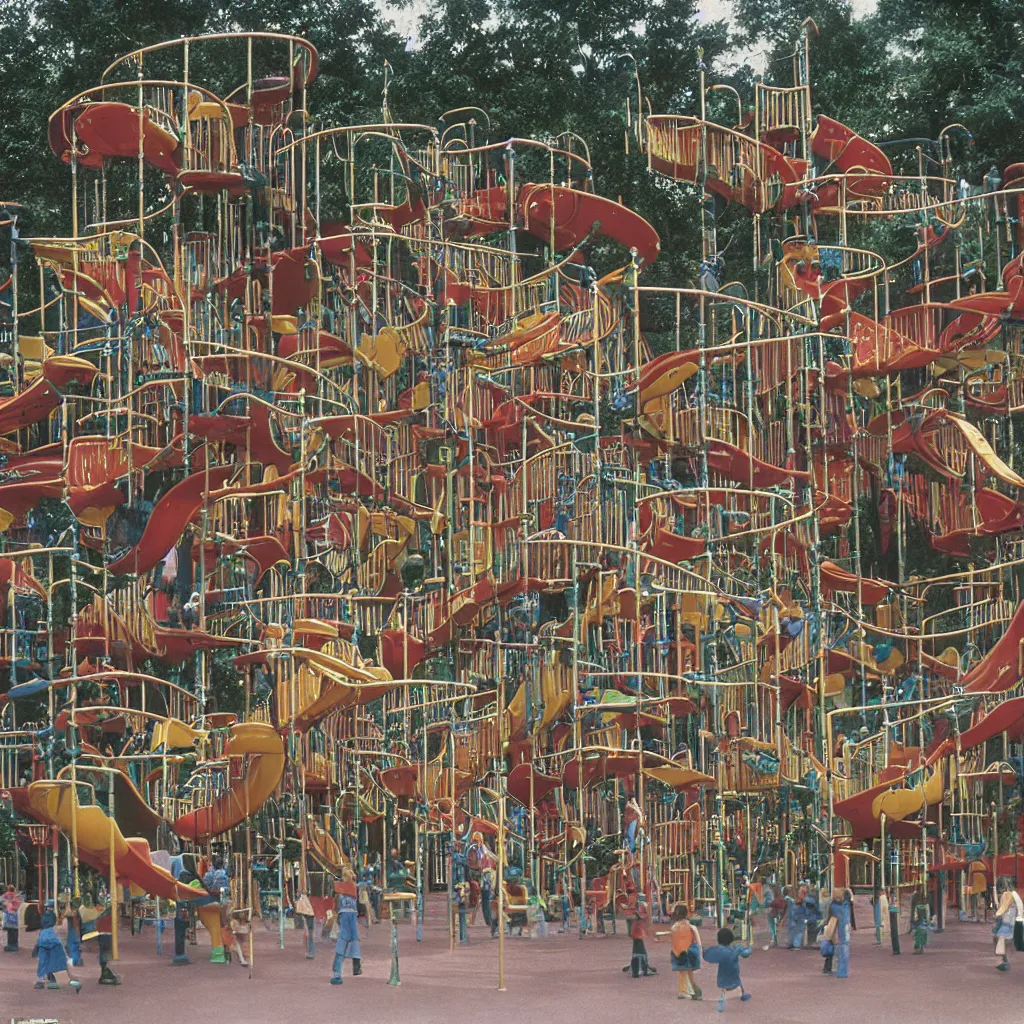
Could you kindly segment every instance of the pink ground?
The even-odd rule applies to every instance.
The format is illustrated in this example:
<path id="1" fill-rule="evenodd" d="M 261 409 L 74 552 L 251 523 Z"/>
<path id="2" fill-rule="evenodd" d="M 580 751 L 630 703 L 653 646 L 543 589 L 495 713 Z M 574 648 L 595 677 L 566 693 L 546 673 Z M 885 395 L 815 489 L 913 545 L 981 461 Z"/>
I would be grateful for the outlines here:
<path id="1" fill-rule="evenodd" d="M 848 981 L 822 976 L 819 953 L 758 949 L 743 965 L 743 982 L 754 998 L 746 1004 L 729 1003 L 724 1018 L 715 1012 L 714 968 L 706 965 L 697 975 L 706 995 L 705 1003 L 677 1002 L 666 943 L 648 945 L 659 976 L 634 981 L 620 972 L 631 950 L 620 921 L 618 936 L 587 938 L 553 935 L 548 940 L 512 939 L 506 942 L 506 993 L 497 992 L 497 947 L 480 922 L 470 931 L 471 945 L 449 952 L 443 898 L 430 898 L 422 944 L 407 921 L 400 924 L 401 987 L 389 987 L 390 926 L 383 924 L 363 933 L 364 975 L 353 980 L 349 962 L 342 988 L 328 985 L 333 944 L 318 944 L 316 961 L 305 961 L 301 932 L 286 930 L 286 950 L 279 950 L 276 933 L 257 927 L 255 976 L 236 964 L 221 966 L 208 963 L 208 938 L 200 928 L 200 945 L 189 949 L 192 965 L 171 968 L 169 954 L 157 958 L 152 926 L 133 938 L 122 928 L 119 988 L 98 986 L 95 952 L 86 953 L 82 992 L 33 990 L 35 962 L 30 957 L 31 943 L 17 955 L 0 953 L 0 1018 L 43 1017 L 84 1024 L 228 1024 L 283 1020 L 506 1024 L 512 1016 L 529 1024 L 631 1024 L 743 1018 L 763 1024 L 825 1024 L 956 1020 L 1019 1024 L 1024 986 L 1024 956 L 1014 959 L 1010 973 L 995 972 L 989 925 L 952 923 L 944 934 L 931 934 L 925 955 L 911 956 L 909 936 L 903 936 L 903 956 L 892 957 L 888 944 L 876 947 L 873 929 L 863 928 L 854 937 Z M 870 907 L 858 899 L 858 918 L 870 922 Z M 713 941 L 711 928 L 701 930 L 705 944 Z"/>

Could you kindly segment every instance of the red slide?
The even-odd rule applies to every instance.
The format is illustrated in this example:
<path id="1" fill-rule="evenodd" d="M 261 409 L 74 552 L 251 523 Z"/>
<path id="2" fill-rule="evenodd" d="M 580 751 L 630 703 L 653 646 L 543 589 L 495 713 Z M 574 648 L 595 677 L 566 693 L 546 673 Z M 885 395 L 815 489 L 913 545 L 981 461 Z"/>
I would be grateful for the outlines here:
<path id="1" fill-rule="evenodd" d="M 208 474 L 204 469 L 194 473 L 174 486 L 158 501 L 151 514 L 139 543 L 123 556 L 110 564 L 108 570 L 115 575 L 128 573 L 143 574 L 154 568 L 178 539 L 187 524 L 199 511 L 207 485 L 211 491 L 222 487 L 235 470 L 235 466 L 219 466 L 210 469 Z"/>
<path id="2" fill-rule="evenodd" d="M 1003 692 L 1021 679 L 1020 661 L 1021 657 L 1020 650 L 1021 642 L 1024 638 L 1024 604 L 1021 604 L 1010 621 L 1004 634 L 983 659 L 964 676 L 963 683 L 965 692 Z"/>
<path id="3" fill-rule="evenodd" d="M 609 198 L 565 187 L 526 183 L 519 193 L 519 206 L 523 222 L 530 233 L 543 241 L 550 241 L 553 230 L 555 250 L 564 250 L 581 243 L 594 228 L 599 234 L 612 239 L 629 248 L 636 248 L 639 259 L 649 265 L 660 253 L 660 239 L 653 227 L 637 213 Z"/>

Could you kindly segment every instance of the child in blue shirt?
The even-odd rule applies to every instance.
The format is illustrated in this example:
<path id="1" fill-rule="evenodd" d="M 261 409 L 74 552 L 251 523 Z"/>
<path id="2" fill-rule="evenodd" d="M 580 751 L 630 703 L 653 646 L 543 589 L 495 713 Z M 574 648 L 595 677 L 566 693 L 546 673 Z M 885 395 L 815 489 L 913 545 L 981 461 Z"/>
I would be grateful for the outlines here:
<path id="1" fill-rule="evenodd" d="M 704 951 L 705 962 L 718 964 L 717 975 L 717 985 L 720 989 L 720 997 L 716 1008 L 720 1013 L 725 1010 L 725 993 L 739 988 L 741 992 L 741 1001 L 748 1001 L 752 994 L 745 992 L 741 982 L 739 960 L 751 956 L 752 948 L 742 946 L 733 946 L 734 934 L 729 928 L 721 928 L 717 934 L 717 945 Z"/>

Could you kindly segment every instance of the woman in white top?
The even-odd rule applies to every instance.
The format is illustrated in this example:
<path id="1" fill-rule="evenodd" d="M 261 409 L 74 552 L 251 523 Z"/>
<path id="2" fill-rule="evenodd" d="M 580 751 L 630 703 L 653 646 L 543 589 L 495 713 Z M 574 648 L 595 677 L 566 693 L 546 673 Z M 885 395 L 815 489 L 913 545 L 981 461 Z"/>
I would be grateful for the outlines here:
<path id="1" fill-rule="evenodd" d="M 996 910 L 996 922 L 993 932 L 995 943 L 995 953 L 999 959 L 997 969 L 1004 972 L 1010 970 L 1007 954 L 1007 940 L 1013 938 L 1015 924 L 1019 920 L 1024 920 L 1024 903 L 1013 887 L 1012 878 L 1000 877 L 997 883 L 997 889 L 999 900 Z"/>

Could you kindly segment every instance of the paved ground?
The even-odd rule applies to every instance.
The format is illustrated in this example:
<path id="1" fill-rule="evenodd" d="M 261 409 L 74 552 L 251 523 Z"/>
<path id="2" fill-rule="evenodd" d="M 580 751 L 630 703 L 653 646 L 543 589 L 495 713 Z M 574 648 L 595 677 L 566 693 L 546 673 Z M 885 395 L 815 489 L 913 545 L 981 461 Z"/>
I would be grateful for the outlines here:
<path id="1" fill-rule="evenodd" d="M 620 972 L 631 947 L 625 935 L 591 938 L 553 935 L 546 940 L 512 939 L 506 943 L 506 993 L 497 992 L 497 946 L 479 922 L 471 932 L 471 945 L 449 952 L 443 900 L 430 901 L 423 943 L 417 943 L 410 923 L 400 925 L 401 987 L 389 987 L 390 941 L 388 925 L 375 926 L 363 940 L 364 975 L 346 979 L 341 988 L 328 985 L 333 946 L 323 943 L 312 962 L 303 959 L 301 932 L 287 931 L 285 951 L 278 948 L 276 932 L 257 931 L 254 978 L 238 965 L 217 966 L 204 961 L 209 948 L 203 931 L 189 967 L 170 967 L 168 955 L 156 957 L 153 927 L 134 937 L 122 932 L 119 988 L 99 987 L 94 953 L 86 956 L 82 992 L 33 990 L 35 963 L 26 949 L 16 955 L 0 954 L 0 1018 L 46 1018 L 83 1024 L 227 1024 L 289 1020 L 357 1020 L 427 1024 L 471 1021 L 476 1024 L 507 1024 L 511 1013 L 519 1020 L 598 1024 L 675 1024 L 681 1019 L 716 1021 L 712 967 L 704 966 L 699 979 L 710 998 L 701 1004 L 677 1001 L 665 943 L 649 946 L 659 976 L 634 981 Z M 758 949 L 743 965 L 743 981 L 754 998 L 746 1004 L 730 1003 L 725 1016 L 768 1024 L 837 1024 L 849 1021 L 880 1022 L 984 1021 L 988 1024 L 1019 1024 L 1024 993 L 1024 955 L 1005 974 L 994 971 L 989 925 L 953 923 L 945 933 L 931 936 L 925 956 L 910 956 L 906 937 L 901 958 L 875 943 L 873 930 L 855 933 L 848 981 L 823 976 L 818 953 Z M 869 907 L 859 906 L 861 920 L 870 921 Z"/>

